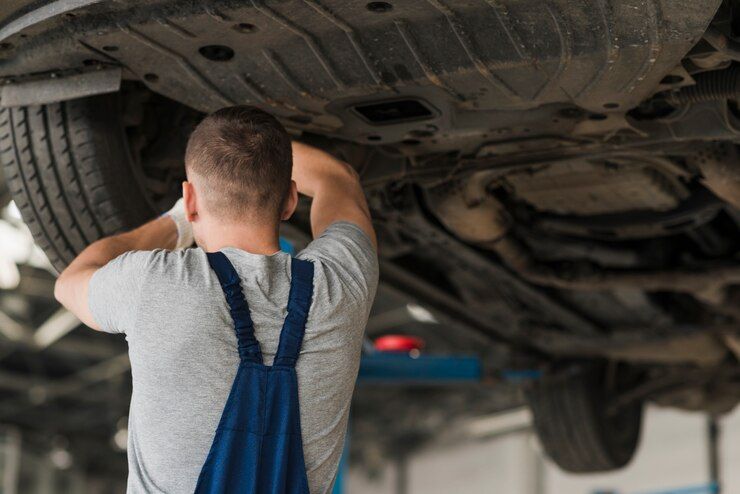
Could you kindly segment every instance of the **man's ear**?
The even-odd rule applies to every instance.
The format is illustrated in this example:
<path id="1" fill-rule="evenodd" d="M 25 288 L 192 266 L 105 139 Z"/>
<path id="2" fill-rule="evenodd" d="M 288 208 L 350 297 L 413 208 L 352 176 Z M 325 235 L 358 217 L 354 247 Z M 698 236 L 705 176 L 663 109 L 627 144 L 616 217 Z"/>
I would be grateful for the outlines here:
<path id="1" fill-rule="evenodd" d="M 291 180 L 290 188 L 283 209 L 281 216 L 281 221 L 287 220 L 291 217 L 295 210 L 297 206 L 298 202 L 298 195 L 296 182 L 293 180 Z"/>
<path id="2" fill-rule="evenodd" d="M 186 219 L 191 222 L 195 221 L 197 214 L 197 203 L 195 191 L 193 184 L 185 180 L 182 184 L 182 193 L 186 216 Z"/>

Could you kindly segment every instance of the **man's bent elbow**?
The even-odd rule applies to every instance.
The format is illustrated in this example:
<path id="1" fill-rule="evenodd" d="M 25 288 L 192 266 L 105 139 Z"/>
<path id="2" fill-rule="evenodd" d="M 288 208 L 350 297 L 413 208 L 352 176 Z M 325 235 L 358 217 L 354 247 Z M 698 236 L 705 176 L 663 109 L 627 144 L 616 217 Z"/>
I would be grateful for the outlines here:
<path id="1" fill-rule="evenodd" d="M 69 269 L 64 269 L 57 278 L 54 285 L 54 297 L 60 304 L 68 308 L 70 308 L 71 299 L 73 295 L 74 288 L 73 284 L 74 280 L 74 276 L 69 271 Z"/>
<path id="2" fill-rule="evenodd" d="M 358 184 L 360 184 L 360 176 L 359 174 L 352 166 L 345 162 L 342 162 L 344 172 L 345 172 L 348 178 L 349 179 Z"/>
<path id="3" fill-rule="evenodd" d="M 341 166 L 337 167 L 334 179 L 336 184 L 340 186 L 345 191 L 352 194 L 362 194 L 362 189 L 360 177 L 356 170 L 352 166 L 345 162 L 341 162 Z"/>
<path id="4" fill-rule="evenodd" d="M 56 280 L 54 286 L 54 297 L 60 304 L 65 305 L 65 295 L 67 290 L 66 287 L 66 278 L 63 271 Z"/>

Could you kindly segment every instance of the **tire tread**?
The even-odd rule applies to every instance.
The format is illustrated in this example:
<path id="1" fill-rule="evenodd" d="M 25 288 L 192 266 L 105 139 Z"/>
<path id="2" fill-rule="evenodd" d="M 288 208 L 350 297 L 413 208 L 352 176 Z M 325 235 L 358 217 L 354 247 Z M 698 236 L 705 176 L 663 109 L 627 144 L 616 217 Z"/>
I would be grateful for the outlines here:
<path id="1" fill-rule="evenodd" d="M 52 265 L 60 272 L 82 249 L 99 238 L 133 227 L 153 216 L 155 212 L 135 177 L 126 139 L 117 111 L 118 95 L 113 94 L 30 107 L 0 109 L 0 158 L 8 189 L 37 244 L 47 255 Z"/>
<path id="2" fill-rule="evenodd" d="M 628 411 L 633 419 L 628 426 L 635 430 L 634 439 L 625 444 L 615 445 L 615 441 L 610 440 L 612 433 L 605 424 L 605 399 L 599 392 L 599 385 L 593 377 L 586 372 L 570 376 L 563 376 L 534 385 L 527 393 L 527 399 L 534 418 L 534 425 L 543 448 L 551 459 L 564 470 L 575 473 L 598 472 L 613 470 L 624 466 L 632 456 L 638 444 L 641 415 L 641 405 L 635 405 L 636 409 Z"/>

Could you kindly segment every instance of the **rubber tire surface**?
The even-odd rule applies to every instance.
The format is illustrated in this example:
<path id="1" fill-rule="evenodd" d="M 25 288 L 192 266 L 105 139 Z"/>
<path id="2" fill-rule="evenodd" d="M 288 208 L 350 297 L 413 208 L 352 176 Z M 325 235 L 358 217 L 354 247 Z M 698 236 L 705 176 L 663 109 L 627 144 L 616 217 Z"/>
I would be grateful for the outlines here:
<path id="1" fill-rule="evenodd" d="M 608 401 L 602 382 L 603 371 L 594 370 L 551 381 L 540 382 L 526 394 L 534 419 L 534 425 L 543 448 L 550 458 L 563 470 L 575 473 L 602 472 L 617 469 L 626 465 L 633 457 L 639 442 L 642 419 L 642 403 L 627 406 L 614 415 L 607 415 L 605 405 Z"/>
<path id="2" fill-rule="evenodd" d="M 54 267 L 60 271 L 69 264 L 80 251 L 99 238 L 135 227 L 152 217 L 155 213 L 135 175 L 121 118 L 118 94 L 110 94 L 45 105 L 0 110 L 0 157 L 8 188 L 36 242 L 46 254 Z"/>
<path id="3" fill-rule="evenodd" d="M 5 182 L 4 176 L 0 172 L 0 209 L 4 208 L 11 199 L 7 186 Z"/>

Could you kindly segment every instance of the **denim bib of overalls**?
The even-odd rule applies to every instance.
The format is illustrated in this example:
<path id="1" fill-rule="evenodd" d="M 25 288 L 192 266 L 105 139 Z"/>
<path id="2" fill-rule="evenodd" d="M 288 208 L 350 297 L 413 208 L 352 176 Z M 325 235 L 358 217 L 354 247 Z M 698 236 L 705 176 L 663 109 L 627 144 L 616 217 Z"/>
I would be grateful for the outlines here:
<path id="1" fill-rule="evenodd" d="M 228 258 L 221 252 L 207 253 L 210 266 L 216 273 L 226 298 L 234 324 L 237 338 L 240 363 L 210 450 L 202 469 L 196 487 L 195 493 L 284 494 L 309 494 L 302 444 L 297 381 L 295 366 L 301 347 L 312 298 L 314 265 L 310 262 L 291 258 L 291 282 L 287 313 L 281 333 L 277 352 L 272 366 L 264 366 L 259 344 L 256 339 L 248 305 L 242 290 L 240 278 Z"/>

